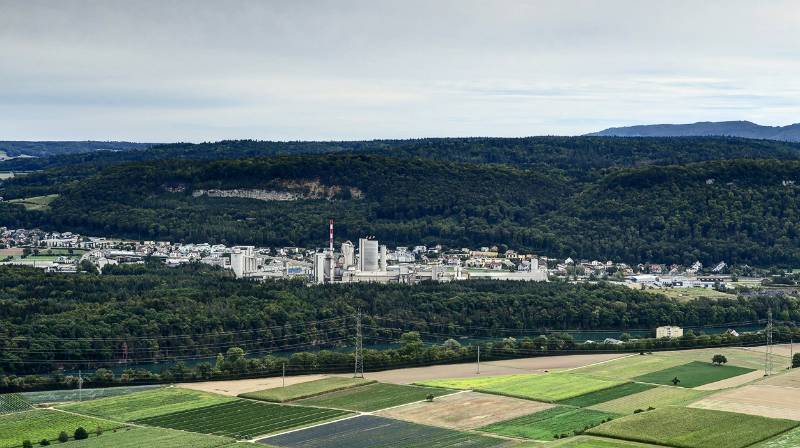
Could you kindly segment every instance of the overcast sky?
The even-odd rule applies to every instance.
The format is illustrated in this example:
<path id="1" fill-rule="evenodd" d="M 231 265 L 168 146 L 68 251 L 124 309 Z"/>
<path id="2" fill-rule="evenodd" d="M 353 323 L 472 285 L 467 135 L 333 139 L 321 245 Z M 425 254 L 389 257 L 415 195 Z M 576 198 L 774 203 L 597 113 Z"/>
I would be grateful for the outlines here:
<path id="1" fill-rule="evenodd" d="M 280 1 L 0 0 L 0 140 L 59 140 L 204 141 L 239 138 L 270 139 L 357 139 L 450 136 L 516 136 L 585 133 L 612 126 L 653 123 L 734 120 L 744 119 L 773 126 L 800 122 L 800 3 L 796 1 L 645 1 L 641 0 L 467 1 Z"/>

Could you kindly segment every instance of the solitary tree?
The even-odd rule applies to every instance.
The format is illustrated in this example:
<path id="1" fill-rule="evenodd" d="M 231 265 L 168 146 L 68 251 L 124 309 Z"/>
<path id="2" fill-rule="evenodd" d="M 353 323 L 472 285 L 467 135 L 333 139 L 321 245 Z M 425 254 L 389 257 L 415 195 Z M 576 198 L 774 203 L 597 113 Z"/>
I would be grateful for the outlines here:
<path id="1" fill-rule="evenodd" d="M 727 359 L 724 355 L 720 354 L 715 354 L 712 359 L 712 363 L 719 365 L 725 364 L 727 363 Z"/>
<path id="2" fill-rule="evenodd" d="M 678 376 L 674 377 L 671 381 L 673 384 L 673 385 L 677 386 L 680 382 L 680 380 L 676 377 Z"/>
<path id="3" fill-rule="evenodd" d="M 80 440 L 87 439 L 89 435 L 85 428 L 81 427 L 79 427 L 74 431 L 74 436 L 75 440 Z"/>
<path id="4" fill-rule="evenodd" d="M 792 360 L 792 368 L 795 368 L 800 367 L 800 353 L 797 353 L 793 355 Z"/>
<path id="5" fill-rule="evenodd" d="M 59 433 L 58 440 L 59 442 L 63 443 L 68 441 L 69 439 L 69 437 L 66 431 L 62 431 Z"/>

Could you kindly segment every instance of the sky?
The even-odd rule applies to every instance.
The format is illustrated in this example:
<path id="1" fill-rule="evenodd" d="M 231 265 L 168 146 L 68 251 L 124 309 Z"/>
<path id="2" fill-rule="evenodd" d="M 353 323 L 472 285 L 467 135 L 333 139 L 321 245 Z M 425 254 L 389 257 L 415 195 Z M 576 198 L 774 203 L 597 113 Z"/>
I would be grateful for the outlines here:
<path id="1" fill-rule="evenodd" d="M 579 135 L 613 126 L 704 121 L 748 120 L 767 125 L 788 125 L 800 120 L 800 2 L 736 0 L 699 1 L 585 0 L 523 1 L 499 0 L 405 1 L 131 0 L 0 0 L 0 140 L 121 140 L 151 142 L 206 141 L 247 138 L 269 140 L 332 140 L 469 136 Z"/>

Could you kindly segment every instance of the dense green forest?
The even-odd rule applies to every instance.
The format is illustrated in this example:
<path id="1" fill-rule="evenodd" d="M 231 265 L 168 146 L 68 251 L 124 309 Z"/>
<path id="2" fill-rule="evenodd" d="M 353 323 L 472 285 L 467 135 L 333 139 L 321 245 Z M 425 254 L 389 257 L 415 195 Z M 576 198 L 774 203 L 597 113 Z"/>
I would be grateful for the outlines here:
<path id="1" fill-rule="evenodd" d="M 393 157 L 421 157 L 447 161 L 474 163 L 510 164 L 523 166 L 555 168 L 567 171 L 575 175 L 585 175 L 604 168 L 678 164 L 714 160 L 727 160 L 740 158 L 800 160 L 800 143 L 715 137 L 646 138 L 584 137 L 486 138 L 435 138 L 423 139 L 325 142 L 278 142 L 247 140 L 225 141 L 195 144 L 181 143 L 158 145 L 143 151 L 90 152 L 32 159 L 19 159 L 0 162 L 0 171 L 28 171 L 62 167 L 76 168 L 83 171 L 93 171 L 106 166 L 138 161 L 176 159 L 205 160 L 247 158 L 289 155 L 354 152 Z"/>
<path id="2" fill-rule="evenodd" d="M 666 139 L 645 153 L 623 145 L 632 155 L 616 154 L 623 166 L 607 168 L 603 159 L 591 159 L 596 169 L 561 168 L 558 161 L 549 166 L 455 162 L 406 155 L 389 157 L 360 152 L 199 161 L 172 160 L 131 162 L 98 169 L 90 165 L 67 166 L 38 172 L 3 183 L 0 194 L 8 199 L 60 193 L 48 210 L 26 210 L 20 205 L 0 203 L 0 224 L 15 227 L 40 227 L 99 235 L 178 241 L 238 244 L 318 246 L 326 240 L 326 218 L 334 217 L 340 241 L 370 234 L 391 245 L 440 244 L 453 248 L 500 244 L 549 256 L 690 264 L 697 260 L 709 264 L 720 261 L 761 266 L 796 266 L 800 259 L 800 227 L 797 220 L 800 161 L 750 158 L 705 161 L 674 165 L 633 164 L 646 156 L 666 163 L 689 152 L 680 149 L 688 140 L 676 139 L 673 153 Z M 285 190 L 289 181 L 317 183 L 342 190 L 331 198 L 281 201 L 193 196 L 194 191 L 208 189 L 246 189 Z M 753 142 L 752 156 L 775 142 Z M 455 143 L 440 152 L 457 153 Z M 726 157 L 710 152 L 702 157 Z M 349 194 L 353 187 L 364 196 Z M 728 147 L 728 155 L 742 154 Z"/>
<path id="3" fill-rule="evenodd" d="M 565 329 L 610 330 L 611 338 L 633 329 L 651 330 L 662 324 L 701 326 L 762 319 L 771 305 L 778 320 L 800 321 L 800 303 L 796 298 L 700 300 L 683 303 L 658 295 L 605 284 L 529 283 L 486 281 L 468 281 L 450 284 L 426 283 L 415 286 L 366 284 L 309 287 L 300 282 L 281 281 L 258 283 L 236 280 L 226 272 L 200 264 L 171 269 L 156 263 L 105 268 L 103 274 L 48 274 L 33 268 L 0 266 L 0 373 L 47 373 L 57 368 L 90 367 L 118 361 L 123 358 L 123 344 L 127 345 L 130 364 L 212 355 L 238 346 L 252 356 L 273 352 L 334 348 L 353 344 L 353 315 L 359 308 L 364 314 L 364 329 L 367 344 L 396 341 L 403 332 L 418 331 L 425 339 L 440 342 L 447 338 L 534 337 Z"/>

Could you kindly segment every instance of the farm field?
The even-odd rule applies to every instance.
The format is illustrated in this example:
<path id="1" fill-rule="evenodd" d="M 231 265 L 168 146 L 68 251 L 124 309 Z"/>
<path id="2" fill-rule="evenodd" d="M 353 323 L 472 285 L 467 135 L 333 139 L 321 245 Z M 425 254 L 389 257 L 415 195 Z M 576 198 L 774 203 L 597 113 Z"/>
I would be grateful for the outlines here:
<path id="1" fill-rule="evenodd" d="M 720 410 L 776 418 L 783 418 L 795 420 L 800 420 L 800 389 L 760 384 L 755 384 L 718 393 L 692 404 L 693 408 Z"/>
<path id="2" fill-rule="evenodd" d="M 660 448 L 655 445 L 609 439 L 590 436 L 579 436 L 560 442 L 549 443 L 546 448 Z"/>
<path id="3" fill-rule="evenodd" d="M 683 406 L 696 401 L 710 394 L 710 392 L 699 391 L 691 389 L 660 386 L 645 391 L 591 406 L 591 409 L 620 414 L 631 414 L 638 409 L 646 409 L 650 407 L 660 408 L 668 406 Z"/>
<path id="4" fill-rule="evenodd" d="M 52 194 L 50 195 L 41 196 L 29 197 L 31 198 L 15 199 L 10 200 L 7 202 L 13 203 L 17 203 L 22 205 L 28 210 L 47 210 L 52 202 L 60 196 L 57 194 Z"/>
<path id="5" fill-rule="evenodd" d="M 731 294 L 719 291 L 712 288 L 692 287 L 687 288 L 665 288 L 647 289 L 644 291 L 654 294 L 662 294 L 670 298 L 685 302 L 702 297 L 713 299 L 736 298 L 735 294 Z"/>
<path id="6" fill-rule="evenodd" d="M 657 386 L 638 383 L 626 383 L 621 385 L 597 391 L 560 401 L 559 404 L 563 404 L 580 407 L 588 407 L 645 391 L 653 388 Z"/>
<path id="7" fill-rule="evenodd" d="M 472 390 L 540 401 L 553 402 L 564 400 L 620 385 L 625 381 L 618 381 L 594 378 L 570 373 L 550 373 L 552 374 L 495 376 L 465 379 L 438 380 L 422 382 L 420 384 L 430 386 Z"/>
<path id="8" fill-rule="evenodd" d="M 551 408 L 552 404 L 476 392 L 463 392 L 438 398 L 431 402 L 421 402 L 393 408 L 376 413 L 376 415 L 422 424 L 457 429 L 472 429 L 515 417 L 529 414 Z"/>
<path id="9" fill-rule="evenodd" d="M 81 416 L 55 410 L 36 409 L 8 414 L 0 415 L 0 448 L 18 447 L 22 445 L 22 441 L 26 439 L 38 442 L 43 439 L 56 440 L 61 431 L 65 431 L 71 435 L 79 427 L 83 427 L 91 432 L 99 427 L 106 431 L 123 425 L 104 420 Z"/>
<path id="10" fill-rule="evenodd" d="M 287 406 L 269 403 L 237 399 L 233 401 L 146 418 L 136 421 L 142 424 L 231 437 L 241 439 L 264 435 L 313 424 L 349 415 L 347 411 L 296 406 Z"/>
<path id="11" fill-rule="evenodd" d="M 764 441 L 753 446 L 752 448 L 795 448 L 800 446 L 800 428 L 797 428 L 770 439 Z"/>
<path id="12" fill-rule="evenodd" d="M 147 385 L 143 386 L 133 386 L 102 388 L 85 388 L 79 393 L 78 389 L 70 390 L 40 391 L 34 392 L 24 392 L 20 394 L 28 401 L 34 404 L 47 403 L 53 403 L 71 401 L 78 401 L 80 396 L 81 401 L 93 400 L 98 398 L 109 397 L 162 388 L 162 385 Z"/>
<path id="13" fill-rule="evenodd" d="M 277 387 L 254 392 L 242 393 L 239 397 L 271 402 L 283 402 L 312 397 L 326 393 L 374 383 L 376 381 L 357 378 L 335 377 L 330 377 L 317 380 L 295 384 L 285 387 Z"/>
<path id="14" fill-rule="evenodd" d="M 778 386 L 794 388 L 800 389 L 800 369 L 792 369 L 794 370 L 777 375 L 773 375 L 763 379 L 758 384 Z"/>
<path id="15" fill-rule="evenodd" d="M 690 388 L 700 386 L 753 372 L 753 369 L 734 366 L 720 365 L 714 365 L 710 363 L 697 361 L 694 361 L 687 364 L 676 366 L 636 377 L 634 380 L 648 383 L 652 383 L 666 385 L 672 385 L 673 378 L 677 378 L 681 381 L 676 386 Z"/>
<path id="16" fill-rule="evenodd" d="M 92 401 L 65 405 L 58 407 L 65 410 L 82 414 L 103 417 L 121 421 L 132 421 L 160 415 L 233 401 L 237 399 L 229 397 L 178 388 L 162 388 L 155 390 L 151 390 L 124 395 L 97 399 Z"/>
<path id="17" fill-rule="evenodd" d="M 628 416 L 604 424 L 589 430 L 590 434 L 615 438 L 687 448 L 743 448 L 781 433 L 795 427 L 799 423 L 788 420 L 782 420 L 725 412 L 687 408 L 670 407 Z"/>
<path id="18" fill-rule="evenodd" d="M 28 410 L 32 409 L 32 404 L 21 395 L 17 393 L 11 393 L 9 394 L 4 394 L 0 395 L 0 415 Z"/>
<path id="19" fill-rule="evenodd" d="M 447 429 L 421 425 L 369 415 L 360 416 L 310 428 L 262 439 L 257 442 L 279 447 L 326 448 L 376 448 L 380 447 L 407 448 L 425 447 L 430 448 L 451 447 L 455 446 L 469 448 L 490 448 L 512 445 L 505 440 Z"/>
<path id="20" fill-rule="evenodd" d="M 612 419 L 618 415 L 599 411 L 563 406 L 558 406 L 540 412 L 496 423 L 480 428 L 481 431 L 489 432 L 505 436 L 527 438 L 537 440 L 554 440 L 560 436 L 573 435 L 575 431 L 581 431 L 602 423 L 608 419 Z"/>
<path id="21" fill-rule="evenodd" d="M 105 448 L 109 447 L 120 448 L 139 448 L 144 446 L 158 448 L 221 448 L 235 443 L 234 439 L 223 437 L 205 435 L 160 428 L 144 428 L 126 427 L 111 431 L 107 431 L 98 436 L 92 433 L 88 439 L 77 441 L 71 441 L 56 445 L 60 448 Z"/>
<path id="22" fill-rule="evenodd" d="M 294 403 L 316 406 L 367 412 L 383 409 L 426 399 L 428 394 L 432 394 L 436 397 L 452 393 L 454 391 L 438 388 L 400 385 L 381 383 L 375 383 L 333 392 L 298 401 Z"/>
<path id="23" fill-rule="evenodd" d="M 756 351 L 739 348 L 715 348 L 713 349 L 699 349 L 665 352 L 655 352 L 649 355 L 637 355 L 629 356 L 604 363 L 578 368 L 573 371 L 583 375 L 612 379 L 626 379 L 630 380 L 646 374 L 689 363 L 695 361 L 710 362 L 715 354 L 721 354 L 727 357 L 728 362 L 727 366 L 738 366 L 757 370 L 763 368 L 764 356 Z M 776 355 L 775 360 L 784 360 L 788 363 L 788 359 Z"/>

